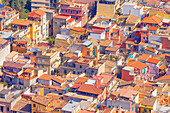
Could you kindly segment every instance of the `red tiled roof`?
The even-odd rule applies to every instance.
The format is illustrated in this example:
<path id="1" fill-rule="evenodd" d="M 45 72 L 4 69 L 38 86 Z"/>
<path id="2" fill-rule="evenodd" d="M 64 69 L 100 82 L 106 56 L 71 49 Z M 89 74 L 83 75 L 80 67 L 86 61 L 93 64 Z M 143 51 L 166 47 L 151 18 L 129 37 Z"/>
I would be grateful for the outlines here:
<path id="1" fill-rule="evenodd" d="M 49 81 L 50 80 L 55 76 L 51 75 L 44 74 L 37 79 L 46 80 Z"/>
<path id="2" fill-rule="evenodd" d="M 106 51 L 110 51 L 115 52 L 120 48 L 116 47 L 108 47 L 104 50 Z"/>
<path id="3" fill-rule="evenodd" d="M 54 77 L 53 80 L 61 84 L 63 83 L 63 81 L 56 77 Z"/>
<path id="4" fill-rule="evenodd" d="M 132 95 L 135 95 L 139 92 L 131 89 L 120 89 L 117 91 L 120 95 L 121 96 L 131 98 Z"/>
<path id="5" fill-rule="evenodd" d="M 139 56 L 138 59 L 139 60 L 144 60 L 145 61 L 152 55 L 148 54 L 143 54 Z"/>
<path id="6" fill-rule="evenodd" d="M 69 18 L 69 16 L 58 14 L 55 16 L 54 17 L 54 18 L 65 19 Z"/>
<path id="7" fill-rule="evenodd" d="M 162 70 L 163 70 L 167 68 L 165 65 L 163 65 L 158 68 Z"/>
<path id="8" fill-rule="evenodd" d="M 143 69 L 147 67 L 148 65 L 139 61 L 134 61 L 136 62 L 130 62 L 126 65 L 133 67 L 134 67 L 138 69 Z"/>
<path id="9" fill-rule="evenodd" d="M 72 30 L 82 32 L 83 32 L 87 29 L 80 27 L 73 27 Z"/>
<path id="10" fill-rule="evenodd" d="M 81 85 L 82 84 L 75 84 L 71 87 L 74 88 L 78 89 Z"/>
<path id="11" fill-rule="evenodd" d="M 103 30 L 94 29 L 89 32 L 93 33 L 97 33 L 100 34 L 104 32 Z"/>
<path id="12" fill-rule="evenodd" d="M 35 16 L 40 15 L 40 16 L 45 14 L 45 12 L 40 9 L 36 9 L 38 10 L 35 10 L 29 13 L 28 16 Z"/>
<path id="13" fill-rule="evenodd" d="M 150 58 L 145 62 L 156 64 L 158 64 L 160 60 L 152 58 Z"/>
<path id="14" fill-rule="evenodd" d="M 150 26 L 148 30 L 155 31 L 159 28 L 157 27 L 155 27 L 151 26 L 151 28 Z"/>
<path id="15" fill-rule="evenodd" d="M 162 19 L 156 16 L 148 16 L 150 17 L 145 17 L 142 21 L 141 23 L 147 23 L 156 24 L 160 24 L 162 21 Z"/>
<path id="16" fill-rule="evenodd" d="M 80 92 L 85 92 L 93 94 L 97 94 L 98 95 L 102 93 L 104 91 L 101 89 L 99 89 L 93 86 L 93 85 L 88 84 L 84 84 L 77 90 Z"/>
<path id="17" fill-rule="evenodd" d="M 12 68 L 16 69 L 20 69 L 26 64 L 17 63 L 10 61 L 6 62 L 8 61 L 4 61 L 3 63 L 3 67 Z"/>
<path id="18" fill-rule="evenodd" d="M 170 79 L 170 75 L 165 75 L 161 77 L 155 80 L 159 80 Z"/>
<path id="19" fill-rule="evenodd" d="M 72 22 L 76 19 L 71 18 L 66 21 L 70 23 Z"/>
<path id="20" fill-rule="evenodd" d="M 146 48 L 146 50 L 150 51 L 155 53 L 156 51 L 150 48 Z"/>

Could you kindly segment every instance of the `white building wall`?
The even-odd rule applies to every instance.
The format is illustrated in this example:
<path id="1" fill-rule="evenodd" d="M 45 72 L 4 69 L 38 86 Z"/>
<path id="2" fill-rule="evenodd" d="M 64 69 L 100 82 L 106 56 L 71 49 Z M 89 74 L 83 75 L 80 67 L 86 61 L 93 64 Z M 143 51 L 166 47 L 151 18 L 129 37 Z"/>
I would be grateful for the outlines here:
<path id="1" fill-rule="evenodd" d="M 2 66 L 4 61 L 5 61 L 5 57 L 10 53 L 10 45 L 9 43 L 6 47 L 0 50 L 0 66 Z"/>

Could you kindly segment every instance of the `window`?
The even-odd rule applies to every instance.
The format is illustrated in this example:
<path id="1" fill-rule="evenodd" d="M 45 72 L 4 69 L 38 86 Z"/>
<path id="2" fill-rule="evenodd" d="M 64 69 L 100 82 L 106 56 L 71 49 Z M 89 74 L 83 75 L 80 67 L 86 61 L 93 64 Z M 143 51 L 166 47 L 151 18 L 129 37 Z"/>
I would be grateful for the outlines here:
<path id="1" fill-rule="evenodd" d="M 36 104 L 33 104 L 33 107 L 36 108 Z"/>
<path id="2" fill-rule="evenodd" d="M 75 71 L 73 71 L 73 74 L 75 74 Z"/>
<path id="3" fill-rule="evenodd" d="M 132 111 L 134 111 L 134 107 L 132 107 Z"/>
<path id="4" fill-rule="evenodd" d="M 144 23 L 144 28 L 146 25 L 146 23 Z"/>
<path id="5" fill-rule="evenodd" d="M 62 9 L 62 12 L 64 12 L 64 9 Z"/>
<path id="6" fill-rule="evenodd" d="M 7 107 L 7 111 L 9 111 L 9 107 Z"/>
<path id="7" fill-rule="evenodd" d="M 63 7 L 66 7 L 66 5 L 63 5 Z"/>
<path id="8" fill-rule="evenodd" d="M 73 13 L 72 9 L 71 11 L 70 9 L 70 13 Z"/>
<path id="9" fill-rule="evenodd" d="M 145 40 L 145 37 L 143 37 L 143 40 Z"/>
<path id="10" fill-rule="evenodd" d="M 128 46 L 129 50 L 131 47 L 131 45 L 129 43 Z"/>
<path id="11" fill-rule="evenodd" d="M 38 57 L 38 62 L 40 62 L 40 59 Z"/>
<path id="12" fill-rule="evenodd" d="M 111 108 L 110 104 L 108 107 L 109 108 Z"/>
<path id="13" fill-rule="evenodd" d="M 15 111 L 13 111 L 13 113 L 18 113 Z"/>
<path id="14" fill-rule="evenodd" d="M 65 11 L 67 14 L 67 9 Z"/>
<path id="15" fill-rule="evenodd" d="M 64 74 L 66 75 L 67 74 L 67 70 L 64 70 Z"/>
<path id="16" fill-rule="evenodd" d="M 145 110 L 144 108 L 144 112 L 147 112 L 146 108 Z"/>
<path id="17" fill-rule="evenodd" d="M 44 62 L 44 59 L 42 59 L 42 62 Z"/>
<path id="18" fill-rule="evenodd" d="M 81 68 L 82 68 L 81 64 L 80 67 Z"/>
<path id="19" fill-rule="evenodd" d="M 78 17 L 74 18 L 77 20 L 80 18 Z"/>
<path id="20" fill-rule="evenodd" d="M 143 32 L 143 34 L 146 34 L 146 32 Z"/>
<path id="21" fill-rule="evenodd" d="M 76 14 L 78 14 L 78 11 L 76 11 Z"/>

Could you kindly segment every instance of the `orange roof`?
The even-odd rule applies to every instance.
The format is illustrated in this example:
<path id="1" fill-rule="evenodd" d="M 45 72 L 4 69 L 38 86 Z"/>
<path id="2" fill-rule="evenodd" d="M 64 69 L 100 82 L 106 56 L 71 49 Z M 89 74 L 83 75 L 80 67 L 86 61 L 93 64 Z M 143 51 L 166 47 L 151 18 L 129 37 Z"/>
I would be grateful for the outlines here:
<path id="1" fill-rule="evenodd" d="M 158 68 L 162 70 L 163 70 L 167 68 L 165 65 L 163 65 Z"/>
<path id="2" fill-rule="evenodd" d="M 158 64 L 160 60 L 152 58 L 150 58 L 145 62 L 156 64 Z"/>
<path id="3" fill-rule="evenodd" d="M 71 18 L 66 21 L 70 23 L 72 22 L 76 19 Z"/>
<path id="4" fill-rule="evenodd" d="M 27 26 L 34 23 L 34 21 L 24 20 L 20 19 L 16 19 L 12 22 L 11 23 L 11 24 L 20 25 Z"/>
<path id="5" fill-rule="evenodd" d="M 27 69 L 23 72 L 30 73 L 34 70 L 30 69 Z"/>
<path id="6" fill-rule="evenodd" d="M 98 95 L 102 93 L 104 91 L 101 89 L 99 89 L 93 86 L 93 85 L 88 84 L 84 84 L 77 90 L 80 92 L 85 92 L 93 94 L 97 94 Z"/>
<path id="7" fill-rule="evenodd" d="M 150 48 L 146 48 L 146 50 L 150 51 L 155 53 L 156 51 Z"/>
<path id="8" fill-rule="evenodd" d="M 72 30 L 82 32 L 83 32 L 87 29 L 80 27 L 73 27 Z"/>
<path id="9" fill-rule="evenodd" d="M 165 75 L 161 77 L 155 80 L 161 80 L 166 79 L 170 79 L 170 75 Z"/>
<path id="10" fill-rule="evenodd" d="M 104 50 L 108 51 L 112 51 L 115 52 L 120 48 L 116 47 L 108 47 Z"/>
<path id="11" fill-rule="evenodd" d="M 113 40 L 101 40 L 100 42 L 100 46 L 109 46 L 112 41 Z"/>
<path id="12" fill-rule="evenodd" d="M 139 45 L 145 46 L 146 44 L 147 43 L 140 42 Z"/>
<path id="13" fill-rule="evenodd" d="M 63 84 L 63 81 L 56 77 L 54 77 L 53 80 L 61 84 L 62 82 Z"/>
<path id="14" fill-rule="evenodd" d="M 49 81 L 50 80 L 53 78 L 53 75 L 51 75 L 43 74 L 43 75 L 38 78 L 38 79 L 45 80 Z"/>
<path id="15" fill-rule="evenodd" d="M 143 23 L 147 23 L 156 24 L 160 24 L 162 21 L 162 19 L 158 17 L 153 15 L 153 16 L 146 17 L 140 22 Z"/>
<path id="16" fill-rule="evenodd" d="M 139 56 L 138 59 L 139 60 L 144 60 L 145 61 L 152 55 L 148 54 L 143 54 Z"/>
<path id="17" fill-rule="evenodd" d="M 151 28 L 150 26 L 148 30 L 155 31 L 159 28 L 157 27 L 155 27 L 151 26 Z"/>
<path id="18" fill-rule="evenodd" d="M 76 79 L 75 83 L 84 83 L 90 78 L 86 77 L 80 77 Z"/>
<path id="19" fill-rule="evenodd" d="M 69 16 L 58 14 L 55 16 L 54 17 L 54 18 L 65 19 L 69 18 Z"/>
<path id="20" fill-rule="evenodd" d="M 63 57 L 67 57 L 70 58 L 75 56 L 75 57 L 77 56 L 72 53 L 68 53 L 68 54 L 63 55 Z"/>
<path id="21" fill-rule="evenodd" d="M 45 12 L 40 9 L 36 9 L 38 10 L 35 10 L 29 13 L 28 16 L 34 16 L 36 14 L 40 15 L 40 16 L 45 14 Z"/>
<path id="22" fill-rule="evenodd" d="M 147 67 L 148 65 L 139 61 L 134 61 L 136 62 L 130 62 L 126 65 L 134 67 L 138 69 L 143 69 Z"/>

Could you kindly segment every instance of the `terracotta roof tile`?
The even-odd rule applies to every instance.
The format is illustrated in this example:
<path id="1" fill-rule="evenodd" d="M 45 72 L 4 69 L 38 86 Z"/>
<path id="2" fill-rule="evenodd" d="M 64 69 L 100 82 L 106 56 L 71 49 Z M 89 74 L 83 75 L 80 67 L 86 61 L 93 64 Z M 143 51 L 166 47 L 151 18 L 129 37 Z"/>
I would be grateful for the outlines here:
<path id="1" fill-rule="evenodd" d="M 136 62 L 130 62 L 126 65 L 134 67 L 138 69 L 143 69 L 147 67 L 148 65 L 139 61 L 134 61 Z"/>
<path id="2" fill-rule="evenodd" d="M 160 60 L 152 58 L 150 58 L 145 62 L 156 64 L 158 64 Z"/>
<path id="3" fill-rule="evenodd" d="M 85 32 L 86 29 L 81 27 L 73 27 L 72 30 L 81 32 Z"/>
<path id="4" fill-rule="evenodd" d="M 50 104 L 50 102 L 54 99 L 43 96 L 40 96 L 40 95 L 32 99 L 32 101 L 40 104 L 46 106 L 49 104 Z"/>
<path id="5" fill-rule="evenodd" d="M 165 75 L 161 77 L 155 80 L 161 80 L 166 79 L 170 79 L 170 75 Z"/>
<path id="6" fill-rule="evenodd" d="M 110 40 L 101 40 L 100 42 L 100 46 L 109 46 L 112 41 Z"/>
<path id="7" fill-rule="evenodd" d="M 44 74 L 37 79 L 45 80 L 49 80 L 48 81 L 52 79 L 52 78 L 55 76 L 51 75 Z"/>
<path id="8" fill-rule="evenodd" d="M 150 48 L 144 48 L 147 50 L 155 53 L 156 51 Z"/>
<path id="9" fill-rule="evenodd" d="M 150 17 L 145 17 L 142 21 L 141 23 L 145 23 L 158 24 L 159 25 L 162 21 L 162 19 L 156 16 L 148 16 Z"/>
<path id="10" fill-rule="evenodd" d="M 76 79 L 75 83 L 80 83 L 78 84 L 84 83 L 90 78 L 87 77 L 80 77 Z"/>
<path id="11" fill-rule="evenodd" d="M 36 9 L 38 10 L 35 10 L 29 13 L 28 16 L 34 16 L 36 14 L 40 15 L 40 16 L 45 14 L 45 12 L 40 9 Z"/>
<path id="12" fill-rule="evenodd" d="M 139 60 L 144 60 L 145 61 L 152 55 L 148 54 L 143 54 L 139 56 L 138 59 Z"/>
<path id="13" fill-rule="evenodd" d="M 58 15 L 54 16 L 54 18 L 65 19 L 69 18 L 69 16 L 64 15 L 60 14 L 56 14 Z"/>
<path id="14" fill-rule="evenodd" d="M 66 21 L 69 23 L 70 23 L 74 21 L 76 19 L 71 18 Z"/>
<path id="15" fill-rule="evenodd" d="M 15 19 L 15 20 L 11 22 L 11 24 L 20 25 L 27 26 L 34 23 L 34 21 L 25 20 L 19 19 Z"/>
<path id="16" fill-rule="evenodd" d="M 115 52 L 120 48 L 116 47 L 108 47 L 104 50 L 109 51 Z"/>
<path id="17" fill-rule="evenodd" d="M 97 94 L 98 95 L 102 93 L 104 91 L 101 89 L 99 89 L 93 86 L 93 85 L 88 84 L 84 84 L 77 90 L 80 92 L 85 92 L 93 94 Z"/>
<path id="18" fill-rule="evenodd" d="M 157 27 L 155 27 L 151 26 L 151 28 L 150 26 L 148 30 L 155 31 L 159 28 Z"/>
<path id="19" fill-rule="evenodd" d="M 156 97 L 153 97 L 149 98 L 143 98 L 143 101 L 142 99 L 141 105 L 153 106 L 157 98 Z"/>
<path id="20" fill-rule="evenodd" d="M 65 81 L 63 81 L 57 77 L 55 77 L 51 79 L 61 84 L 64 82 Z"/>
<path id="21" fill-rule="evenodd" d="M 163 70 L 167 68 L 165 65 L 163 65 L 158 68 L 162 70 Z"/>

